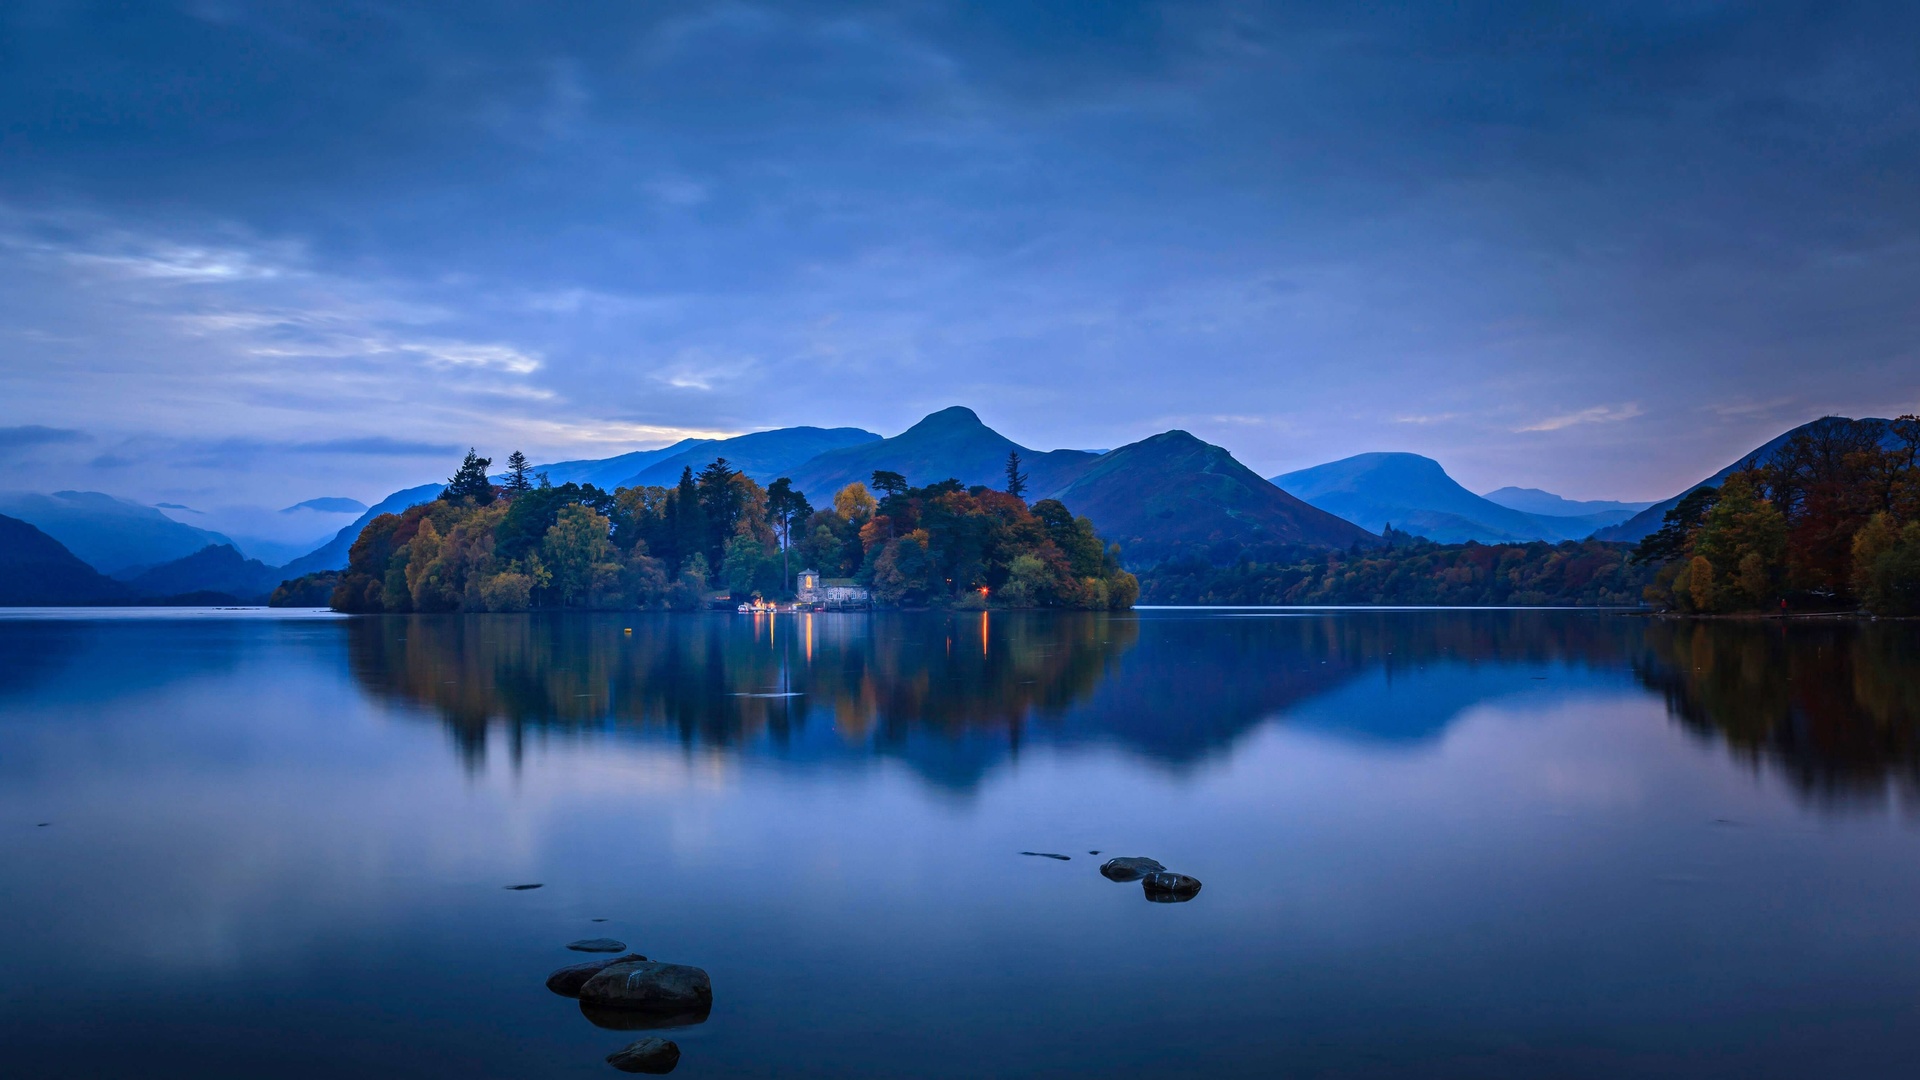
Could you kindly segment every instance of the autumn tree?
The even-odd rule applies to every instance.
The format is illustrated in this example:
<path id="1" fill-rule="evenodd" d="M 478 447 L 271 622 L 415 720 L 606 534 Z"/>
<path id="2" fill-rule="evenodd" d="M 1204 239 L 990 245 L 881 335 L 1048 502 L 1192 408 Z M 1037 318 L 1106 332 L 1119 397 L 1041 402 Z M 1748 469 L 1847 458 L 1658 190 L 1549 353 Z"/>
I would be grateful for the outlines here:
<path id="1" fill-rule="evenodd" d="M 463 501 L 478 506 L 490 505 L 494 498 L 494 489 L 486 471 L 492 464 L 491 458 L 482 458 L 470 447 L 461 465 L 449 480 L 440 497 L 447 501 Z"/>

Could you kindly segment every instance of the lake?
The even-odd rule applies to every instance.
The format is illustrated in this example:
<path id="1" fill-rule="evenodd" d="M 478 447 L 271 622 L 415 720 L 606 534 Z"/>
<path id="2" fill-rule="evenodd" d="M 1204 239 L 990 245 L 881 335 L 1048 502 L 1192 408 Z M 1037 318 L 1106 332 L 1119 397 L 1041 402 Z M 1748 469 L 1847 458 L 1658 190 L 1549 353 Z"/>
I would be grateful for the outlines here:
<path id="1" fill-rule="evenodd" d="M 1920 625 L 1882 622 L 1688 623 L 1590 611 L 1206 610 L 1090 614 L 331 617 L 313 613 L 18 613 L 0 618 L 0 1066 L 7 1076 L 614 1076 L 604 1057 L 643 1033 L 605 1028 L 542 984 L 575 939 L 602 936 L 711 973 L 715 1002 L 706 1022 L 672 1029 L 683 1076 L 1867 1077 L 1912 1075 L 1920 1056 Z M 1159 903 L 1098 873 L 1110 856 L 1148 856 L 1205 884 L 1190 902 Z"/>

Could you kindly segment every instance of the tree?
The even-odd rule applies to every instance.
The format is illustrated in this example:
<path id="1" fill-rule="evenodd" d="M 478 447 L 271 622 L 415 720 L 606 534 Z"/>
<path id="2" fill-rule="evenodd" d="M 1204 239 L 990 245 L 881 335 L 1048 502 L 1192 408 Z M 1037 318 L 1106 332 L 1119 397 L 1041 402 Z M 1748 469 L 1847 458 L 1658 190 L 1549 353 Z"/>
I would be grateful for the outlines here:
<path id="1" fill-rule="evenodd" d="M 668 494 L 665 509 L 665 532 L 671 541 L 670 561 L 676 570 L 682 569 L 692 557 L 703 554 L 708 530 L 706 518 L 692 470 L 686 466 L 675 489 Z"/>
<path id="2" fill-rule="evenodd" d="M 882 493 L 883 497 L 902 495 L 908 490 L 908 484 L 903 474 L 893 471 L 877 470 L 872 473 L 872 488 Z"/>
<path id="3" fill-rule="evenodd" d="M 530 477 L 528 460 L 522 452 L 516 449 L 512 452 L 507 460 L 507 479 L 504 486 L 509 492 L 518 493 L 533 489 L 533 483 Z"/>
<path id="4" fill-rule="evenodd" d="M 1664 513 L 1662 527 L 1641 540 L 1633 556 L 1634 561 L 1640 563 L 1662 563 L 1681 557 L 1688 552 L 1694 532 L 1699 528 L 1719 497 L 1719 489 L 1703 485 L 1686 493 L 1675 506 Z"/>
<path id="5" fill-rule="evenodd" d="M 1017 451 L 1010 451 L 1008 457 L 1005 468 L 1007 484 L 1005 489 L 1006 493 L 1017 498 L 1023 498 L 1027 490 L 1027 475 L 1020 471 L 1021 458 Z"/>
<path id="6" fill-rule="evenodd" d="M 440 498 L 450 502 L 463 501 L 476 506 L 490 505 L 494 499 L 494 489 L 486 471 L 492 465 L 492 459 L 479 457 L 471 447 L 456 473 L 448 480 L 447 485 Z"/>
<path id="7" fill-rule="evenodd" d="M 788 552 L 791 545 L 792 524 L 796 519 L 805 520 L 814 512 L 804 495 L 794 490 L 790 478 L 780 477 L 767 489 L 766 500 L 768 512 L 777 529 L 782 559 L 782 592 L 788 588 L 791 578 L 791 568 Z"/>
<path id="8" fill-rule="evenodd" d="M 1702 588 L 1696 560 L 1703 558 L 1713 567 L 1709 586 L 1716 608 L 1765 608 L 1774 597 L 1775 585 L 1786 569 L 1787 525 L 1779 509 L 1762 495 L 1756 483 L 1757 473 L 1743 470 L 1730 475 L 1721 488 L 1719 498 L 1695 535 L 1693 545 L 1695 556 L 1693 587 L 1697 594 Z"/>
<path id="9" fill-rule="evenodd" d="M 878 502 L 862 483 L 855 481 L 842 488 L 833 498 L 833 512 L 846 521 L 860 524 L 872 518 L 877 511 Z"/>
<path id="10" fill-rule="evenodd" d="M 608 520 L 587 507 L 575 504 L 561 509 L 554 524 L 544 536 L 541 547 L 542 563 L 551 571 L 553 587 L 559 591 L 562 606 L 578 606 L 586 602 L 595 583 L 596 571 L 612 560 L 612 546 L 609 539 Z"/>

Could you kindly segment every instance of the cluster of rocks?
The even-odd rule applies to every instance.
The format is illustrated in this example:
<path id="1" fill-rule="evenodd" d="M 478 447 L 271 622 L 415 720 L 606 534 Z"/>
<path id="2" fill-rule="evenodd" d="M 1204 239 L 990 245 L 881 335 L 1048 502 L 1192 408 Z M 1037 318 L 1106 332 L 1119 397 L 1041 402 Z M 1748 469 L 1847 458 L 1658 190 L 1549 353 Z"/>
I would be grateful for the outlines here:
<path id="1" fill-rule="evenodd" d="M 1101 874 L 1110 880 L 1118 882 L 1141 882 L 1145 898 L 1150 902 L 1163 903 L 1177 903 L 1189 901 L 1200 892 L 1203 883 L 1193 877 L 1168 871 L 1164 865 L 1153 859 L 1142 857 L 1115 857 L 1107 860 L 1100 868 Z"/>
<path id="2" fill-rule="evenodd" d="M 652 961 L 638 953 L 626 953 L 559 968 L 545 982 L 553 993 L 578 999 L 583 1016 L 598 1027 L 616 1030 L 651 1030 L 700 1024 L 707 1019 L 713 999 L 708 972 L 692 966 Z M 628 1073 L 666 1074 L 678 1065 L 681 1050 L 672 1040 L 649 1035 L 607 1056 L 609 1065 Z M 569 943 L 568 948 L 583 952 L 622 953 L 627 945 L 614 939 L 596 938 Z"/>

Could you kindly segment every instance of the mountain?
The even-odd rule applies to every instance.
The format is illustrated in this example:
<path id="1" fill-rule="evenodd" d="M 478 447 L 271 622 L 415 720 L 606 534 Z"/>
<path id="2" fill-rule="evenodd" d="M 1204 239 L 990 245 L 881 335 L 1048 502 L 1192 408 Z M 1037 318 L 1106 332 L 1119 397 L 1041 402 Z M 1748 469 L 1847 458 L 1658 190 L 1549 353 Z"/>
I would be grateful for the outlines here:
<path id="1" fill-rule="evenodd" d="M 1298 499 L 1239 463 L 1225 450 L 1177 429 L 1122 447 L 1094 459 L 1056 495 L 1073 513 L 1089 517 L 1103 538 L 1120 543 L 1130 566 L 1162 561 L 1184 548 L 1226 542 L 1342 547 L 1379 544 L 1380 538 L 1356 525 Z"/>
<path id="2" fill-rule="evenodd" d="M 402 512 L 409 507 L 436 499 L 444 488 L 445 484 L 431 483 L 393 493 L 341 530 L 324 545 L 286 564 L 279 572 L 282 577 L 289 580 L 314 572 L 345 569 L 351 545 L 368 523 L 382 514 Z"/>
<path id="3" fill-rule="evenodd" d="M 191 555 L 151 568 L 128 580 L 126 585 L 141 596 L 161 598 L 200 593 L 225 594 L 246 603 L 262 603 L 285 576 L 280 569 L 244 557 L 233 545 L 211 545 Z"/>
<path id="4" fill-rule="evenodd" d="M 530 471 L 535 474 L 546 473 L 551 483 L 557 486 L 569 483 L 590 484 L 608 491 L 625 484 L 626 480 L 663 458 L 692 451 L 701 446 L 718 441 L 688 438 L 662 448 L 632 452 L 604 459 L 581 459 L 533 466 Z M 496 483 L 505 480 L 502 474 L 494 477 Z"/>
<path id="5" fill-rule="evenodd" d="M 1028 478 L 1029 497 L 1039 499 L 1061 489 L 1085 471 L 1099 455 L 1077 450 L 1037 451 L 1022 447 L 985 425 L 971 409 L 955 406 L 933 413 L 899 435 L 824 452 L 790 472 L 796 488 L 817 505 L 826 506 L 834 493 L 853 481 L 868 483 L 874 470 L 901 472 L 915 486 L 955 478 L 967 485 L 1004 486 L 1008 453 L 1018 451 Z"/>
<path id="6" fill-rule="evenodd" d="M 0 606 L 60 606 L 123 602 L 130 598 L 130 589 L 95 570 L 46 533 L 24 520 L 0 515 Z"/>
<path id="7" fill-rule="evenodd" d="M 305 511 L 325 513 L 361 513 L 369 508 L 358 500 L 345 497 L 321 497 L 306 500 L 279 511 L 283 514 L 295 514 Z"/>
<path id="8" fill-rule="evenodd" d="M 1479 542 L 1492 543 L 1581 539 L 1620 518 L 1602 515 L 1566 517 L 1525 513 L 1476 495 L 1453 480 L 1436 460 L 1409 453 L 1367 453 L 1274 477 L 1273 482 L 1319 508 L 1376 531 L 1392 526 L 1443 543 Z"/>
<path id="9" fill-rule="evenodd" d="M 177 522 L 155 508 L 96 492 L 61 491 L 50 494 L 11 493 L 0 496 L 0 512 L 31 524 L 62 544 L 67 550 L 104 574 L 121 574 L 183 557 L 210 545 L 231 543 L 225 535 Z"/>
<path id="10" fill-rule="evenodd" d="M 1607 500 L 1575 501 L 1535 488 L 1523 488 L 1509 486 L 1485 493 L 1482 497 L 1497 504 L 1529 514 L 1564 517 L 1614 517 L 1605 524 L 1616 524 L 1651 506 L 1652 502 L 1634 502 Z"/>
<path id="11" fill-rule="evenodd" d="M 620 481 L 618 486 L 673 486 L 687 467 L 697 472 L 717 458 L 724 457 L 729 463 L 763 485 L 784 476 L 826 452 L 882 441 L 880 435 L 863 429 L 846 427 L 828 429 L 803 426 L 750 433 L 729 439 L 703 442 L 660 459 Z"/>
<path id="12" fill-rule="evenodd" d="M 1665 514 L 1679 503 L 1686 494 L 1702 486 L 1719 486 L 1732 473 L 1746 467 L 1749 462 L 1767 463 L 1779 449 L 1800 432 L 1816 430 L 1826 425 L 1877 424 L 1884 430 L 1889 421 L 1879 418 L 1864 418 L 1857 420 L 1844 417 L 1824 417 L 1785 432 L 1737 459 L 1711 476 L 1691 486 L 1668 499 L 1651 505 L 1623 523 L 1603 530 L 1596 534 L 1596 539 L 1627 542 L 1637 542 L 1660 528 Z M 1892 440 L 1890 432 L 1885 438 Z"/>

